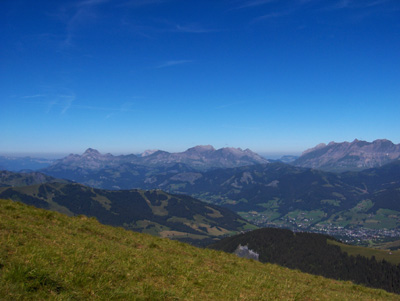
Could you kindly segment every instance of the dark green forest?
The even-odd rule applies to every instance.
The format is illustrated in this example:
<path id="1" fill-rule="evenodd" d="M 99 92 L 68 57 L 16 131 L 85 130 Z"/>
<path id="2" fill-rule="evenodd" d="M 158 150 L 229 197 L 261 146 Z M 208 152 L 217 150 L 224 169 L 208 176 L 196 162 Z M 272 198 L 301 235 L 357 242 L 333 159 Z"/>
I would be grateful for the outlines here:
<path id="1" fill-rule="evenodd" d="M 400 293 L 400 265 L 395 265 L 391 264 L 386 261 L 377 261 L 375 257 L 369 258 L 361 256 L 349 256 L 346 252 L 342 252 L 339 246 L 329 244 L 327 240 L 335 240 L 332 237 L 320 234 L 301 232 L 294 232 L 284 229 L 268 228 L 264 228 L 226 238 L 216 243 L 209 246 L 209 248 L 220 250 L 231 253 L 235 251 L 238 245 L 247 245 L 249 249 L 259 253 L 259 260 L 264 263 L 273 263 L 293 269 L 297 269 L 309 273 L 339 280 L 348 280 L 371 287 L 383 289 L 390 292 Z"/>

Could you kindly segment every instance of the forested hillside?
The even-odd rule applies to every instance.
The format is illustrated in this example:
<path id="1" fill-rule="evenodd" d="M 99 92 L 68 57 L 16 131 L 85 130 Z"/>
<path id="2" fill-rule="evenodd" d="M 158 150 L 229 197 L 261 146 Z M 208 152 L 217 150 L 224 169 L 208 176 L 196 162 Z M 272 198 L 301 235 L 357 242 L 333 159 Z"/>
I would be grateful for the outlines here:
<path id="1" fill-rule="evenodd" d="M 28 186 L 0 188 L 0 198 L 23 202 L 41 208 L 53 210 L 73 216 L 82 214 L 95 217 L 102 223 L 114 226 L 121 226 L 127 229 L 189 242 L 199 245 L 209 244 L 215 238 L 235 233 L 242 230 L 256 228 L 235 213 L 228 209 L 205 203 L 189 196 L 169 194 L 159 190 L 129 190 L 111 191 L 91 188 L 78 184 L 66 184 L 53 182 Z"/>
<path id="2" fill-rule="evenodd" d="M 334 238 L 320 234 L 300 232 L 295 233 L 287 229 L 264 228 L 226 238 L 210 246 L 210 248 L 221 250 L 231 253 L 234 252 L 239 245 L 247 245 L 249 249 L 253 250 L 259 254 L 259 261 L 267 263 L 274 263 L 294 269 L 298 269 L 304 272 L 340 280 L 349 280 L 372 287 L 381 288 L 391 292 L 400 293 L 400 265 L 393 265 L 383 260 L 378 262 L 375 258 L 368 258 L 360 256 L 350 256 L 346 253 L 341 251 L 340 247 L 336 245 L 327 243 Z"/>

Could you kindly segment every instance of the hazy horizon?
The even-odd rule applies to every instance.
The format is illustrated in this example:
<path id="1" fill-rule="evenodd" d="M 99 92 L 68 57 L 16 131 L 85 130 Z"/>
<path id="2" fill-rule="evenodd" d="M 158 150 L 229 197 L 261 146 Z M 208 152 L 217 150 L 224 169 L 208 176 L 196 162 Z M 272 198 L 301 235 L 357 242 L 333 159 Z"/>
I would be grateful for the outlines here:
<path id="1" fill-rule="evenodd" d="M 400 109 L 400 2 L 396 0 L 367 0 L 363 1 L 275 0 L 198 1 L 188 0 L 78 0 L 50 1 L 6 0 L 0 2 L 0 45 L 0 102 L 0 153 L 81 153 L 89 146 L 105 154 L 137 153 L 154 148 L 172 152 L 180 152 L 196 145 L 210 144 L 217 148 L 238 147 L 265 154 L 298 154 L 320 143 L 351 141 L 355 139 L 370 141 L 386 138 L 396 144 L 400 142 L 398 116 Z"/>
<path id="2" fill-rule="evenodd" d="M 89 147 L 83 150 L 71 152 L 66 152 L 50 153 L 45 151 L 41 152 L 0 152 L 0 156 L 17 157 L 26 157 L 48 159 L 60 159 L 65 157 L 71 154 L 76 154 L 80 155 L 84 153 Z M 278 159 L 284 156 L 289 155 L 297 156 L 301 155 L 301 152 L 271 152 L 267 153 L 263 152 L 258 152 L 251 150 L 263 157 L 269 159 Z M 142 154 L 145 150 L 153 150 L 151 149 L 146 149 L 141 151 L 111 152 L 103 151 L 100 149 L 96 149 L 102 154 L 110 153 L 115 156 L 122 155 L 128 155 L 133 154 L 138 155 Z M 177 153 L 186 151 L 187 149 L 178 150 L 176 151 L 170 151 L 162 149 L 158 149 L 156 150 L 166 151 L 170 153 Z"/>
<path id="3" fill-rule="evenodd" d="M 190 148 L 201 145 L 193 145 L 189 147 L 184 149 L 176 149 L 170 150 L 153 147 L 154 148 L 148 148 L 141 150 L 135 151 L 115 152 L 105 151 L 101 149 L 97 149 L 92 147 L 87 147 L 77 151 L 65 152 L 57 152 L 53 153 L 44 151 L 40 152 L 0 152 L 0 156 L 21 157 L 27 157 L 49 159 L 59 159 L 67 156 L 71 154 L 76 154 L 80 155 L 84 153 L 89 148 L 95 149 L 102 154 L 110 153 L 115 156 L 122 155 L 128 155 L 132 154 L 139 155 L 146 151 L 151 150 L 156 150 L 165 151 L 171 153 L 178 153 L 183 152 Z M 285 156 L 300 156 L 303 152 L 307 150 L 315 147 L 319 144 L 325 144 L 327 145 L 332 142 L 337 143 L 342 143 L 346 142 L 350 143 L 356 140 L 361 140 L 356 138 L 351 141 L 334 141 L 322 142 L 299 151 L 283 151 L 268 152 L 258 151 L 251 149 L 250 150 L 256 153 L 265 158 L 270 159 L 279 159 Z M 247 147 L 224 146 L 220 147 L 216 147 L 212 145 L 215 149 L 226 148 L 224 147 L 233 148 L 239 148 L 243 150 L 247 149 Z M 392 141 L 395 144 L 399 144 L 393 141 Z M 380 139 L 386 139 L 385 137 Z M 374 142 L 372 141 L 366 141 L 369 142 Z"/>

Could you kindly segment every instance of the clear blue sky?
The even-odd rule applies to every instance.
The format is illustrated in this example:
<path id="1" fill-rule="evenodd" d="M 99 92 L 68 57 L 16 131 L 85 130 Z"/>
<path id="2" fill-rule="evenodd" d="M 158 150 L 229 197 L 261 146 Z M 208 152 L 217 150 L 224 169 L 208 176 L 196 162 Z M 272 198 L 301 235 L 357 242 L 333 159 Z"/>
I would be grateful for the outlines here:
<path id="1" fill-rule="evenodd" d="M 201 0 L 79 0 L 75 1 L 27 0 L 1 0 L 0 8 L 0 153 L 80 153 L 90 146 L 104 153 L 136 153 L 148 149 L 162 149 L 168 151 L 182 151 L 194 145 L 211 144 L 218 148 L 226 146 L 248 148 L 260 153 L 298 153 L 321 142 L 386 139 L 400 144 L 400 0 Z"/>

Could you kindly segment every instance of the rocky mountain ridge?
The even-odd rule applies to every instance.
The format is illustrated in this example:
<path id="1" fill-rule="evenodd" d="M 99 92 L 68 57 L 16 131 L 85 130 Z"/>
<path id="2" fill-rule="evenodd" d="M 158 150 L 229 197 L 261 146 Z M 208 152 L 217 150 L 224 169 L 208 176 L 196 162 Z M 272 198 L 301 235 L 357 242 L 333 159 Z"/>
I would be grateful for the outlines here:
<path id="1" fill-rule="evenodd" d="M 390 141 L 386 139 L 379 139 L 372 142 L 368 142 L 355 139 L 353 142 L 343 142 L 341 143 L 331 142 L 327 145 L 323 143 L 311 149 L 304 151 L 302 155 L 292 163 L 294 165 L 304 167 L 319 169 L 327 171 L 339 172 L 346 171 L 355 171 L 370 168 L 379 167 L 392 161 L 400 158 L 400 144 L 394 144 Z"/>
<path id="2" fill-rule="evenodd" d="M 178 163 L 182 163 L 197 170 L 206 170 L 220 168 L 225 168 L 242 166 L 254 164 L 268 163 L 269 161 L 248 149 L 244 150 L 237 148 L 227 148 L 215 149 L 210 145 L 205 146 L 197 146 L 190 148 L 184 152 L 172 153 L 160 150 L 156 151 L 147 151 L 142 155 L 137 156 L 133 154 L 129 155 L 114 156 L 110 154 L 102 154 L 96 150 L 90 148 L 85 151 L 82 155 L 72 154 L 64 158 L 57 161 L 47 168 L 43 169 L 44 173 L 51 174 L 58 171 L 67 170 L 74 170 L 78 169 L 95 170 L 119 166 L 125 164 L 132 164 L 150 167 L 161 167 L 170 166 Z"/>

